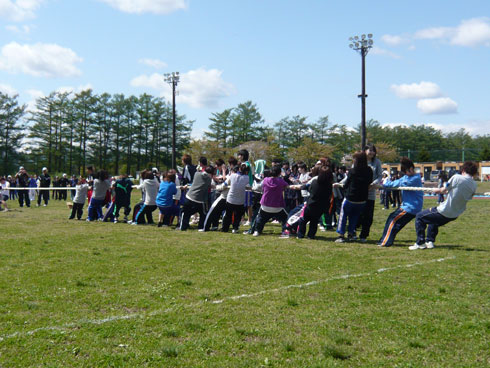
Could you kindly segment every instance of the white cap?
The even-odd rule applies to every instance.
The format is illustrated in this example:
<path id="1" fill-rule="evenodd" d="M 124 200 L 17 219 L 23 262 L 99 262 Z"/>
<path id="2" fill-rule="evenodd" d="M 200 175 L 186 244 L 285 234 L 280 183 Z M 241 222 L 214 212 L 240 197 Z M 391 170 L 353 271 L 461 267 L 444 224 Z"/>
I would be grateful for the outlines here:
<path id="1" fill-rule="evenodd" d="M 42 171 L 47 171 L 47 169 L 48 168 L 44 167 L 43 166 Z"/>
<path id="2" fill-rule="evenodd" d="M 158 169 L 155 167 L 153 167 L 152 170 L 152 172 L 158 172 Z"/>
<path id="3" fill-rule="evenodd" d="M 24 169 L 24 167 L 22 166 L 20 166 L 19 169 L 20 170 Z"/>

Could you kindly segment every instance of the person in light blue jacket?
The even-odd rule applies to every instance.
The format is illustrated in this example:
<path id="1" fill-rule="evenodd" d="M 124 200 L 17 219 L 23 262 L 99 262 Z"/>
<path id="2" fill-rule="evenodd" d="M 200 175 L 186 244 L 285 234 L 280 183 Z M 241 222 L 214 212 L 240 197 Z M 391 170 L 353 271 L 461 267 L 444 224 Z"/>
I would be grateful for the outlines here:
<path id="1" fill-rule="evenodd" d="M 392 245 L 398 232 L 402 230 L 404 226 L 410 222 L 422 210 L 423 204 L 423 191 L 412 191 L 404 190 L 402 193 L 402 202 L 401 206 L 391 213 L 387 219 L 383 233 L 377 245 L 384 248 Z M 401 157 L 401 172 L 405 174 L 399 179 L 392 181 L 388 180 L 380 187 L 384 189 L 388 188 L 391 189 L 401 187 L 423 187 L 421 177 L 415 171 L 413 162 L 408 157 Z"/>

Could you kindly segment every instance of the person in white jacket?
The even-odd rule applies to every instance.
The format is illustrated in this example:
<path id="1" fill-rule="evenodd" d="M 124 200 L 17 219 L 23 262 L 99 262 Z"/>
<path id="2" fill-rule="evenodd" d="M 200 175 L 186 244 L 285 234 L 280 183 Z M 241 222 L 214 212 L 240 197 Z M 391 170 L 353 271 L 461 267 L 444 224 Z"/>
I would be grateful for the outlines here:
<path id="1" fill-rule="evenodd" d="M 151 170 L 144 170 L 141 174 L 142 183 L 135 187 L 139 189 L 144 189 L 145 193 L 145 199 L 144 203 L 140 208 L 139 212 L 136 214 L 132 225 L 145 224 L 146 221 L 149 225 L 154 223 L 152 215 L 153 211 L 157 209 L 156 200 L 158 194 L 159 188 L 160 183 Z"/>

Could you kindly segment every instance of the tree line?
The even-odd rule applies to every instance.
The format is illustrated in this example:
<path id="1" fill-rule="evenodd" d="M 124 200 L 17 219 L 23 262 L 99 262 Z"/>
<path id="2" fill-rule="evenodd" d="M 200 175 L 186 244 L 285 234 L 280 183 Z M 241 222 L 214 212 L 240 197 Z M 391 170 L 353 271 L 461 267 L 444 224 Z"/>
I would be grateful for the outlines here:
<path id="1" fill-rule="evenodd" d="M 73 174 L 84 173 L 87 166 L 92 165 L 109 170 L 114 173 L 124 173 L 131 174 L 150 166 L 170 166 L 172 150 L 172 106 L 163 99 L 146 94 L 126 97 L 122 94 L 96 94 L 90 89 L 78 93 L 58 92 L 37 99 L 33 110 L 28 112 L 25 105 L 19 105 L 17 96 L 10 96 L 0 93 L 0 129 L 2 133 L 0 138 L 2 167 L 4 173 L 14 172 L 20 163 L 30 171 L 39 172 L 45 165 L 52 172 Z M 176 115 L 176 150 L 181 151 L 189 144 L 193 121 L 187 120 L 184 115 Z"/>
<path id="2" fill-rule="evenodd" d="M 74 174 L 83 173 L 88 165 L 106 168 L 111 172 L 132 174 L 145 168 L 154 166 L 165 168 L 171 166 L 172 138 L 172 108 L 170 103 L 161 98 L 145 94 L 127 97 L 122 94 L 96 94 L 90 89 L 78 93 L 58 92 L 37 99 L 34 108 L 30 111 L 18 102 L 18 97 L 0 93 L 0 155 L 3 174 L 15 172 L 20 163 L 30 171 L 39 172 L 44 165 L 53 172 Z M 176 116 L 177 144 L 177 157 L 189 152 L 196 159 L 203 154 L 211 160 L 227 157 L 241 148 L 249 149 L 252 158 L 302 160 L 311 165 L 320 156 L 329 156 L 340 162 L 346 156 L 360 148 L 360 126 L 353 128 L 345 124 L 331 122 L 328 116 L 323 116 L 312 122 L 305 116 L 298 115 L 285 117 L 272 124 L 266 124 L 256 104 L 250 100 L 223 111 L 212 113 L 207 131 L 201 139 L 191 139 L 190 135 L 194 121 L 189 120 L 183 115 Z M 377 145 L 380 158 L 385 162 L 395 162 L 402 156 L 408 156 L 418 162 L 437 161 L 454 161 L 463 159 L 490 160 L 490 135 L 472 136 L 464 129 L 446 134 L 427 125 L 388 126 L 371 119 L 367 124 L 367 140 Z"/>

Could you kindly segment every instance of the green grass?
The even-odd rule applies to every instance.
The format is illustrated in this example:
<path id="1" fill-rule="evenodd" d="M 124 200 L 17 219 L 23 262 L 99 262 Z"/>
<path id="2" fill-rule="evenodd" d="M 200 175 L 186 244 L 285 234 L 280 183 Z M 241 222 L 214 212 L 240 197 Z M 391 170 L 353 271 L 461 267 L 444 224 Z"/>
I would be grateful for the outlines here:
<path id="1" fill-rule="evenodd" d="M 413 221 L 399 235 L 395 246 L 381 250 L 375 245 L 389 212 L 377 207 L 370 241 L 365 244 L 354 243 L 336 244 L 334 232 L 320 233 L 317 240 L 278 239 L 279 228 L 268 224 L 264 235 L 256 238 L 235 234 L 182 232 L 150 226 L 69 221 L 67 205 L 52 201 L 48 207 L 21 209 L 11 200 L 12 212 L 0 213 L 2 236 L 0 243 L 0 349 L 0 367 L 127 367 L 267 367 L 487 367 L 490 363 L 490 335 L 489 270 L 490 234 L 488 217 L 490 200 L 474 199 L 460 219 L 441 228 L 435 249 L 411 252 L 406 248 L 415 241 Z M 282 288 L 322 280 L 306 287 Z M 443 262 L 425 263 L 439 258 L 448 258 Z M 389 268 L 419 263 L 412 267 Z M 425 208 L 436 203 L 428 199 Z M 376 272 L 379 268 L 388 268 L 386 272 Z M 230 298 L 250 293 L 248 297 Z M 348 274 L 358 277 L 339 278 Z"/>

